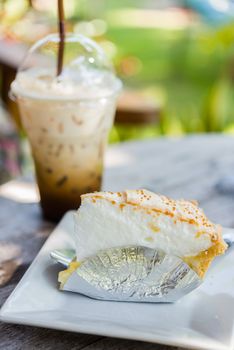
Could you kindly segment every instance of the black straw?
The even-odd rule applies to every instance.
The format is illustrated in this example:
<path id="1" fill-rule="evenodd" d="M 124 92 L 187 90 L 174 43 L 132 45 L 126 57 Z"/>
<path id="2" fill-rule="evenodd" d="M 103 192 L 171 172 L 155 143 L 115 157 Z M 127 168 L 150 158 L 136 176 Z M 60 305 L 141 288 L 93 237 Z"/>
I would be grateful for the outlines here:
<path id="1" fill-rule="evenodd" d="M 57 68 L 57 76 L 58 76 L 62 73 L 63 67 L 64 46 L 65 32 L 64 8 L 63 4 L 63 0 L 58 0 L 58 25 L 59 37 L 60 37 L 58 53 Z"/>

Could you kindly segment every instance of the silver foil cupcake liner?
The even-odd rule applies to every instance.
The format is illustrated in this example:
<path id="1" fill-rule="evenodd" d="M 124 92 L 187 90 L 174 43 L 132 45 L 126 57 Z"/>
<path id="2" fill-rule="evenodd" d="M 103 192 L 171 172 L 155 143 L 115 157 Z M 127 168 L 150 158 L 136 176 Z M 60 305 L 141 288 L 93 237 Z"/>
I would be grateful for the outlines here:
<path id="1" fill-rule="evenodd" d="M 166 254 L 162 251 L 144 247 L 134 246 L 113 248 L 100 251 L 97 255 L 83 260 L 79 266 L 70 275 L 64 283 L 59 286 L 61 290 L 79 293 L 95 299 L 128 302 L 141 302 L 166 303 L 175 302 L 192 291 L 200 285 L 202 281 L 196 273 L 185 263 L 178 257 Z M 71 261 L 76 259 L 74 251 L 51 251 L 51 257 L 65 266 L 68 266 Z"/>

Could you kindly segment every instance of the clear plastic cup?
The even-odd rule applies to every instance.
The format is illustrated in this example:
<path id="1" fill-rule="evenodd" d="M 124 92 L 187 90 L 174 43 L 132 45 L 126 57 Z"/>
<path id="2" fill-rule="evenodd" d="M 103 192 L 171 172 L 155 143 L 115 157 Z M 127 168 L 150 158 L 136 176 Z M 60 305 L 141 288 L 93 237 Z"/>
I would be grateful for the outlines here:
<path id="1" fill-rule="evenodd" d="M 37 180 L 41 198 L 41 204 L 44 216 L 49 219 L 57 222 L 68 209 L 77 209 L 80 203 L 80 195 L 88 192 L 99 191 L 101 187 L 103 168 L 103 157 L 107 142 L 108 134 L 113 122 L 116 106 L 116 100 L 121 87 L 121 82 L 116 78 L 106 57 L 101 48 L 93 41 L 80 35 L 67 35 L 65 41 L 64 68 L 61 76 L 56 77 L 56 62 L 59 39 L 57 35 L 49 35 L 49 36 L 35 44 L 30 50 L 17 74 L 16 78 L 11 87 L 11 92 L 15 97 L 19 106 L 22 123 L 29 140 L 34 161 Z M 31 65 L 34 60 L 38 61 L 36 65 Z"/>

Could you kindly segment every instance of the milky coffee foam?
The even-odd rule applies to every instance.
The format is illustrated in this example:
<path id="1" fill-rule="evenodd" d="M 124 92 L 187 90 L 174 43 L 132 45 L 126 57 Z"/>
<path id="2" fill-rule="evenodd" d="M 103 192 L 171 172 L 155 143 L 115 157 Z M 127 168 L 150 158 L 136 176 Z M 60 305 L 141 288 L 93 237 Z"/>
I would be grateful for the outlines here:
<path id="1" fill-rule="evenodd" d="M 121 87 L 121 83 L 112 72 L 92 69 L 88 69 L 82 66 L 79 71 L 68 68 L 64 69 L 63 73 L 60 77 L 56 77 L 54 69 L 46 68 L 31 68 L 25 71 L 19 72 L 15 80 L 12 84 L 12 91 L 16 96 L 22 96 L 40 99 L 91 99 L 108 97 L 119 92 Z"/>

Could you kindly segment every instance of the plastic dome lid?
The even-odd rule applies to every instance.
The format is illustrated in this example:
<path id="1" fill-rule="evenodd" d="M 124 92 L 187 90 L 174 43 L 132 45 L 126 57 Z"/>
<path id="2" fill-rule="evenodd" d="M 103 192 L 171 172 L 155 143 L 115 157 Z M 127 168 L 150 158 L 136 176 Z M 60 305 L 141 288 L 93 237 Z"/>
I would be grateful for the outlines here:
<path id="1" fill-rule="evenodd" d="M 59 44 L 60 40 L 58 34 L 51 34 L 35 43 L 29 50 L 20 66 L 15 79 L 11 86 L 12 93 L 17 97 L 24 97 L 38 99 L 87 99 L 104 98 L 117 95 L 120 90 L 122 85 L 120 80 L 116 77 L 112 66 L 101 47 L 94 41 L 82 35 L 72 34 L 67 34 L 65 38 L 65 44 L 63 60 L 63 68 L 62 72 L 58 77 L 56 76 L 57 66 L 57 59 Z"/>

